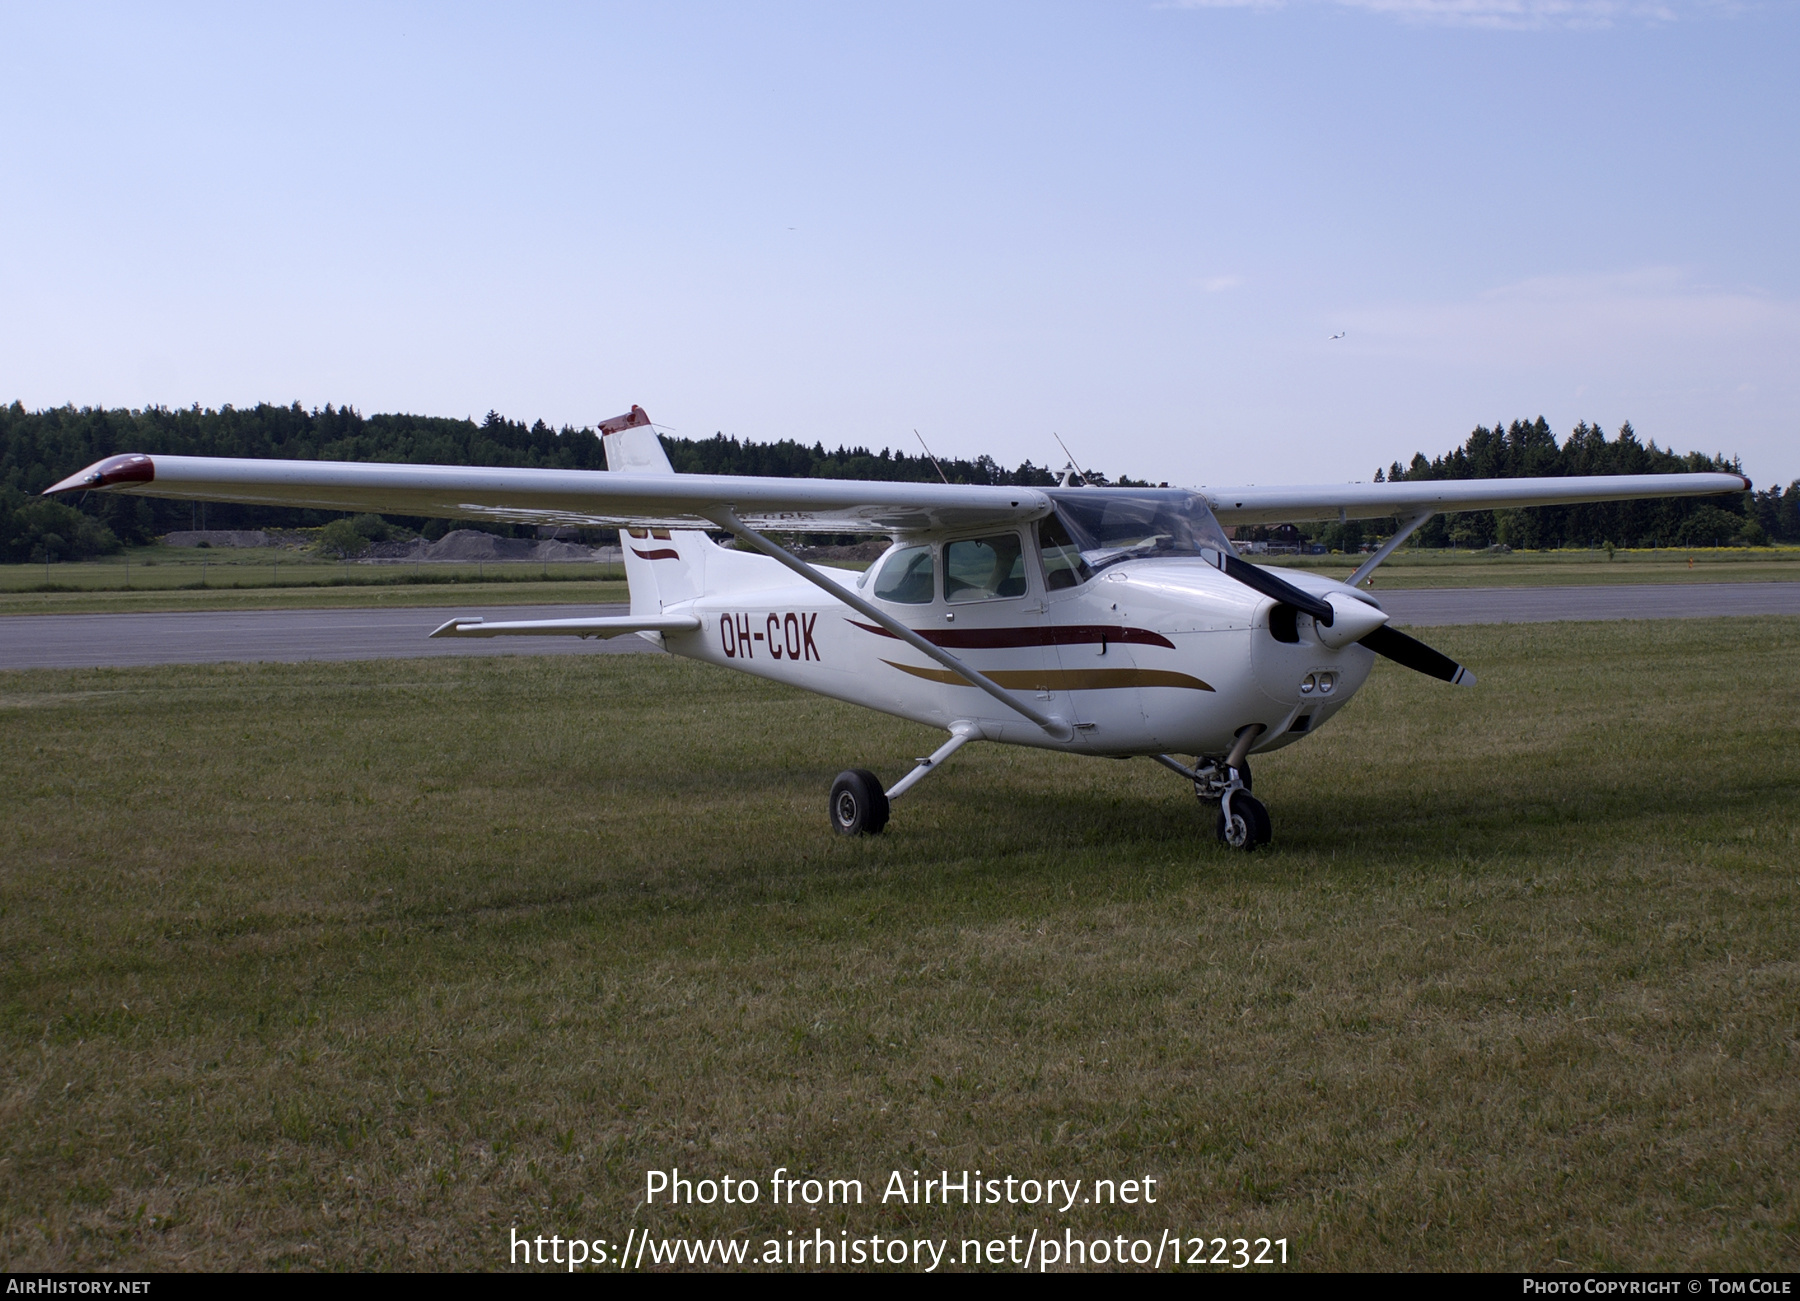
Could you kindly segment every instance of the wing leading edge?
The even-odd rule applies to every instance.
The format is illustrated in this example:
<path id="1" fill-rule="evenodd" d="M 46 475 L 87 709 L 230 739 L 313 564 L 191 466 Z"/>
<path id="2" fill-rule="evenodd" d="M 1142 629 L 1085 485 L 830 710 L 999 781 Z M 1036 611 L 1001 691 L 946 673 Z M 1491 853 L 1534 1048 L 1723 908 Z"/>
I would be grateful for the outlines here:
<path id="1" fill-rule="evenodd" d="M 128 454 L 106 459 L 51 486 L 46 493 L 94 490 L 176 499 L 533 524 L 711 528 L 723 508 L 754 527 L 772 530 L 885 533 L 1021 522 L 1047 514 L 1050 499 L 1034 488 L 681 474 L 247 459 Z"/>
<path id="2" fill-rule="evenodd" d="M 108 458 L 51 486 L 46 492 L 105 491 L 175 499 L 534 524 L 712 528 L 724 510 L 755 529 L 883 533 L 1010 524 L 1038 518 L 1050 510 L 1050 498 L 1037 488 L 554 469 L 531 469 L 124 454 Z M 1660 497 L 1719 495 L 1749 491 L 1750 479 L 1735 473 L 1672 474 L 1418 481 L 1287 487 L 1200 488 L 1221 523 L 1238 525 L 1383 517 Z"/>
<path id="3" fill-rule="evenodd" d="M 1201 489 L 1222 524 L 1249 525 L 1340 519 L 1370 519 L 1430 512 L 1438 513 L 1679 496 L 1707 496 L 1750 491 L 1751 480 L 1736 473 L 1682 473 L 1670 474 L 1413 481 L 1334 485 Z"/>

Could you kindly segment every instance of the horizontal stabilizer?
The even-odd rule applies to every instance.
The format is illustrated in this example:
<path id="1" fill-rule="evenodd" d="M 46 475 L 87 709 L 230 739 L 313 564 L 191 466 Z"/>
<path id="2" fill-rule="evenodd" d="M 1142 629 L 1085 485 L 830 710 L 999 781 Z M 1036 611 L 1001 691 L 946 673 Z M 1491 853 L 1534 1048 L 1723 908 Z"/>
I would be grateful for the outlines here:
<path id="1" fill-rule="evenodd" d="M 645 632 L 671 633 L 697 631 L 702 622 L 694 616 L 671 616 L 643 617 L 621 616 L 544 620 L 488 622 L 479 617 L 463 617 L 450 620 L 431 632 L 430 637 L 477 637 L 551 635 L 608 638 L 630 633 Z"/>

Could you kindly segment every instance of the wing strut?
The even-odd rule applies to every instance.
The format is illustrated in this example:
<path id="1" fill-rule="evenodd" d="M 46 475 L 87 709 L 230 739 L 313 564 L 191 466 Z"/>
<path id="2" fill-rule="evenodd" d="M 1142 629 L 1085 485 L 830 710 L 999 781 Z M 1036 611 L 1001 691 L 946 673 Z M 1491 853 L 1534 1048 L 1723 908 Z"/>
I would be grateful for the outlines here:
<path id="1" fill-rule="evenodd" d="M 1394 535 L 1363 563 L 1357 569 L 1349 579 L 1345 580 L 1348 586 L 1356 587 L 1369 578 L 1378 566 L 1382 563 L 1414 532 L 1433 516 L 1434 511 L 1426 509 L 1400 521 L 1400 526 Z"/>
<path id="2" fill-rule="evenodd" d="M 743 523 L 731 508 L 723 507 L 708 516 L 720 527 L 857 611 L 934 661 L 1042 728 L 1056 740 L 1066 741 L 1072 738 L 1073 730 L 1067 722 L 1032 708 L 989 678 L 971 668 L 960 659 L 932 643 L 852 591 L 828 579 L 780 546 Z"/>

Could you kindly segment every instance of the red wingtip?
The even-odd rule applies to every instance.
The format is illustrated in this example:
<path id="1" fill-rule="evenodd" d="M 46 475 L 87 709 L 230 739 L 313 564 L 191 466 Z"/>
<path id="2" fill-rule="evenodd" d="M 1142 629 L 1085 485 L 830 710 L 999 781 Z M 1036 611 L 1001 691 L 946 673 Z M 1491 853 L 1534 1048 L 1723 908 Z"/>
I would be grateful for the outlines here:
<path id="1" fill-rule="evenodd" d="M 154 480 L 154 466 L 150 457 L 143 454 L 120 454 L 105 459 L 47 488 L 43 496 L 68 491 L 99 488 L 126 482 L 150 482 Z"/>

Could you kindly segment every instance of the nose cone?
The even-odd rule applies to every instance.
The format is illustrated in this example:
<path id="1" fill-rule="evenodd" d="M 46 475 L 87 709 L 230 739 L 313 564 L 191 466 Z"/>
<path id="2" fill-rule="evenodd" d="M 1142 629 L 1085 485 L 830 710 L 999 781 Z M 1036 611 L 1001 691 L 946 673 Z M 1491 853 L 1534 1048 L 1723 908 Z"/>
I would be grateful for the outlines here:
<path id="1" fill-rule="evenodd" d="M 1314 634 L 1320 643 L 1333 649 L 1341 649 L 1361 639 L 1387 623 L 1389 616 L 1384 612 L 1354 596 L 1335 592 L 1327 594 L 1325 598 L 1333 608 L 1334 618 L 1331 626 L 1315 625 Z"/>

